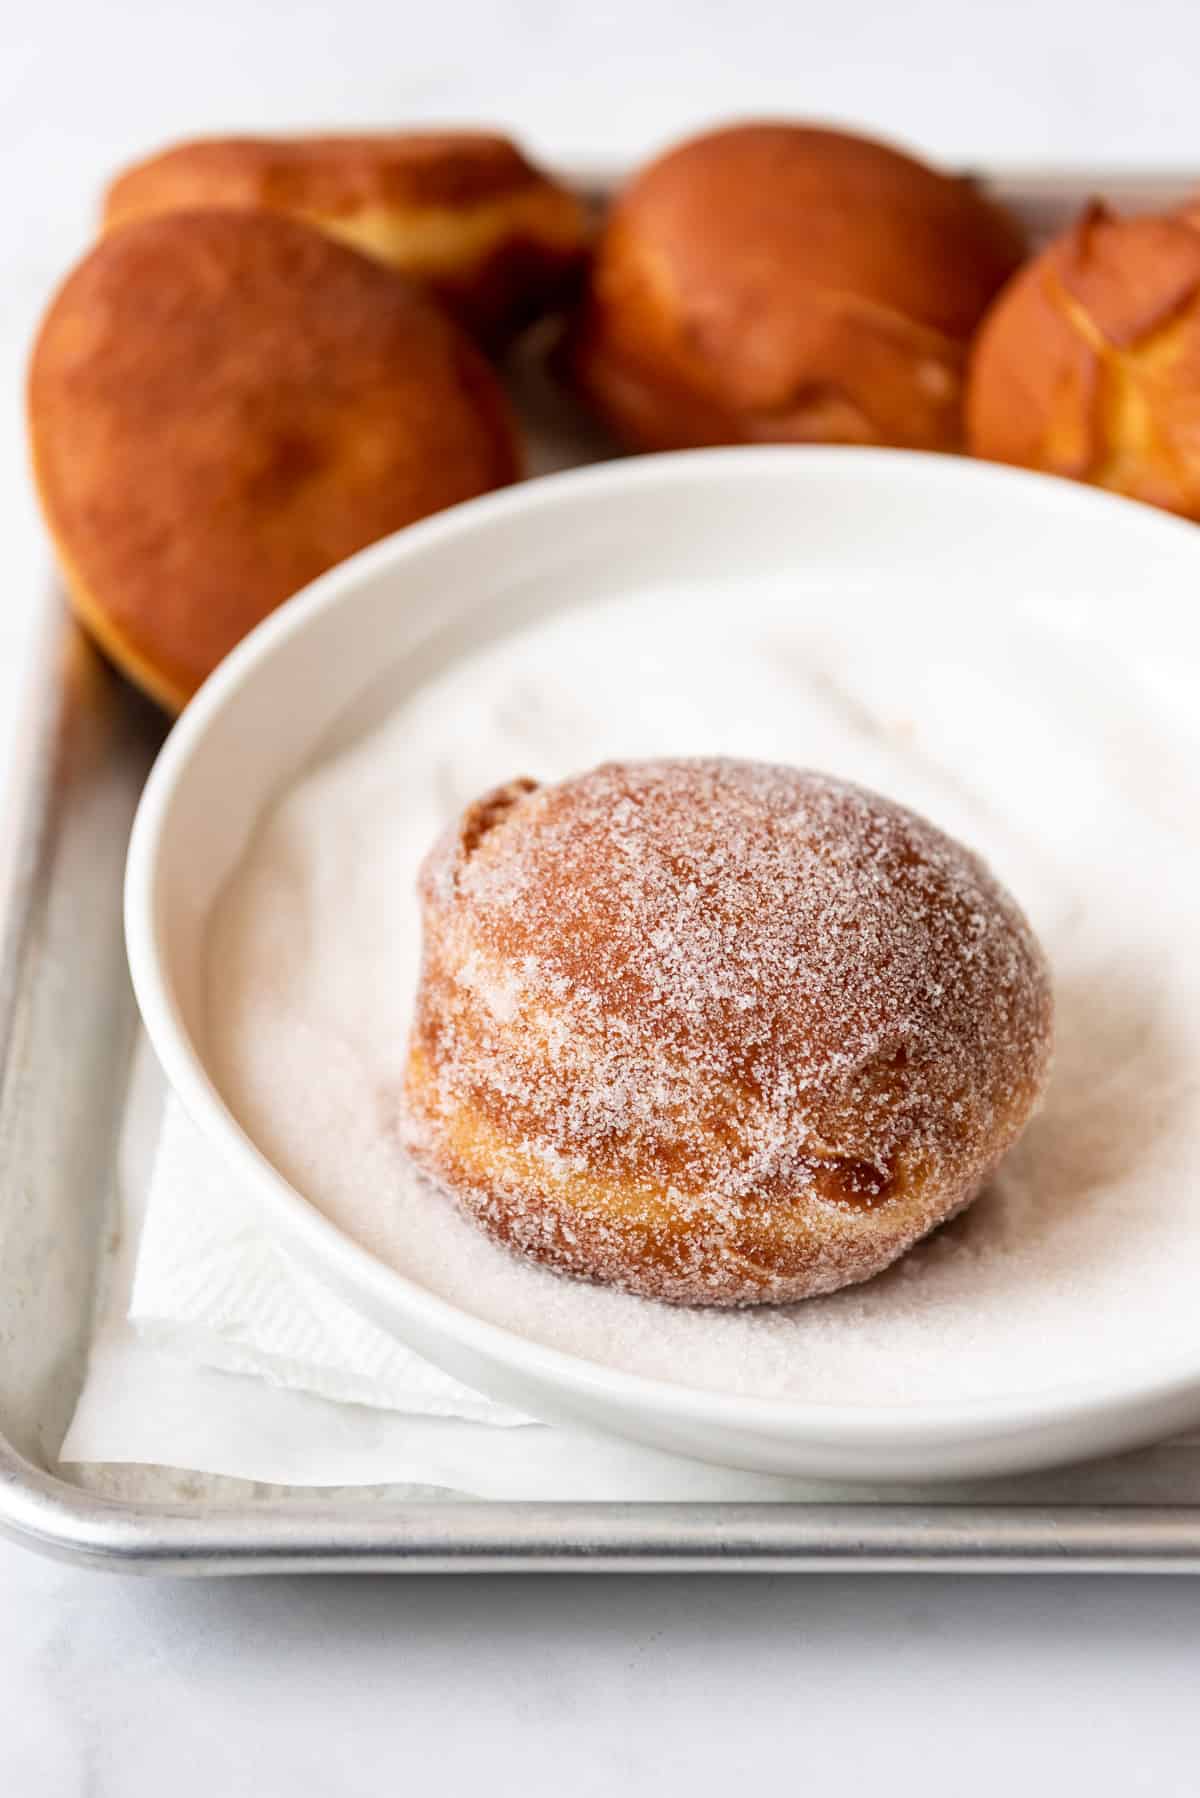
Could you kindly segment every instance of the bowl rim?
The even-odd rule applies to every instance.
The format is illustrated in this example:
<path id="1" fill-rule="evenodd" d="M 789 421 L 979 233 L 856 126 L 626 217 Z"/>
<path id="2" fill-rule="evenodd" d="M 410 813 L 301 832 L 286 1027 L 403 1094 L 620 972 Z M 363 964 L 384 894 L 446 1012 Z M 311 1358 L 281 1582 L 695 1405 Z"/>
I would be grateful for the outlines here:
<path id="1" fill-rule="evenodd" d="M 1091 520 L 1120 518 L 1122 527 L 1172 544 L 1200 561 L 1200 537 L 1191 523 L 1128 499 L 1030 471 L 927 452 L 852 447 L 770 445 L 694 450 L 625 458 L 541 476 L 451 508 L 367 547 L 315 580 L 260 623 L 210 675 L 169 733 L 147 780 L 131 832 L 124 891 L 126 948 L 137 1005 L 165 1076 L 191 1120 L 254 1199 L 263 1216 L 303 1243 L 313 1263 L 327 1268 L 340 1292 L 370 1293 L 374 1316 L 417 1316 L 436 1334 L 540 1384 L 591 1395 L 655 1416 L 755 1434 L 779 1442 L 805 1441 L 849 1451 L 960 1444 L 1059 1429 L 1200 1393 L 1200 1336 L 1193 1355 L 1134 1364 L 1118 1379 L 1069 1382 L 975 1399 L 941 1398 L 861 1404 L 745 1395 L 682 1385 L 620 1369 L 546 1345 L 463 1309 L 376 1258 L 335 1225 L 269 1161 L 227 1107 L 179 1013 L 157 924 L 155 897 L 166 829 L 182 776 L 220 722 L 226 706 L 283 644 L 344 602 L 364 581 L 415 562 L 447 541 L 484 534 L 523 515 L 536 519 L 578 496 L 757 481 L 793 468 L 804 481 L 853 479 L 884 472 L 889 480 L 939 483 L 946 491 L 983 484 L 1022 493 L 1034 509 L 1076 513 L 1084 529 Z"/>

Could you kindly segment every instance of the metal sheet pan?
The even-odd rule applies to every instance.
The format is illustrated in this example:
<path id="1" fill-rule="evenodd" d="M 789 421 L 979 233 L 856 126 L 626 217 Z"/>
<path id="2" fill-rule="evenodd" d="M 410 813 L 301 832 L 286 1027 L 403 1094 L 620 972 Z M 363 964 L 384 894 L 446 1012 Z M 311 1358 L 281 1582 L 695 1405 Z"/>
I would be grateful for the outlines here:
<path id="1" fill-rule="evenodd" d="M 113 1226 L 115 1157 L 137 1027 L 121 942 L 121 883 L 127 835 L 143 780 L 162 735 L 162 721 L 100 660 L 52 596 L 20 741 L 23 747 L 0 829 L 0 1527 L 32 1547 L 102 1568 L 196 1574 L 278 1571 L 494 1572 L 499 1571 L 1200 1571 L 1200 1436 L 1088 1467 L 971 1487 L 879 1492 L 811 1504 L 411 1503 L 381 1488 L 312 1492 L 149 1468 L 94 1473 L 60 1467 L 56 1457 L 83 1375 L 93 1309 Z M 1185 178 L 1086 174 L 997 177 L 993 184 L 1042 238 L 1097 192 L 1130 209 L 1168 204 L 1200 184 Z M 539 438 L 538 466 L 559 466 L 597 454 L 534 381 L 520 395 Z"/>

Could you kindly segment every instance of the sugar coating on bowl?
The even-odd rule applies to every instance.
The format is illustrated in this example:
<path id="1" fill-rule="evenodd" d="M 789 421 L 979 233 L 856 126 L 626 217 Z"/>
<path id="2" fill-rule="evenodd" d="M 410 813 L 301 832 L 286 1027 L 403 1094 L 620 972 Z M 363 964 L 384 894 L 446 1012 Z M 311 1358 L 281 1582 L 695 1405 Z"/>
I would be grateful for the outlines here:
<path id="1" fill-rule="evenodd" d="M 215 913 L 208 964 L 208 1059 L 233 1112 L 284 1174 L 350 1236 L 417 1282 L 467 1310 L 538 1341 L 626 1370 L 713 1390 L 838 1404 L 1001 1396 L 1102 1377 L 1194 1340 L 1194 1255 L 1200 1251 L 1196 1069 L 1200 1059 L 1200 981 L 1184 953 L 1200 862 L 1193 749 L 1139 673 L 1136 654 L 1081 647 L 1029 604 L 986 615 L 911 583 L 902 594 L 807 595 L 778 578 L 726 587 L 659 588 L 539 622 L 436 673 L 354 748 L 314 767 L 274 808 Z M 672 1308 L 562 1278 L 501 1249 L 409 1170 L 399 1135 L 400 1098 L 419 949 L 415 878 L 430 841 L 476 794 L 517 767 L 548 781 L 613 755 L 727 753 L 824 767 L 895 797 L 977 848 L 1027 909 L 1057 971 L 1059 1047 L 1045 1107 L 973 1208 L 870 1283 L 793 1306 L 734 1312 Z M 1132 1346 L 1115 1322 L 1135 1308 L 1143 1322 Z M 1145 1290 L 1155 1291 L 1155 1341 L 1145 1341 Z"/>

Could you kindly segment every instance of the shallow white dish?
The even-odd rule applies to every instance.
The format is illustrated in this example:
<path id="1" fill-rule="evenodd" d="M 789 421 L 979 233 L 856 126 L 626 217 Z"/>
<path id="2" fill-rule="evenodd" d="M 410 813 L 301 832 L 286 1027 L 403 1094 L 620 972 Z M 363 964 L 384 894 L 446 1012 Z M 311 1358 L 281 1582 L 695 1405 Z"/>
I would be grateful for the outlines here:
<path id="1" fill-rule="evenodd" d="M 231 1117 L 201 1055 L 201 954 L 209 910 L 269 801 L 319 752 L 385 708 L 390 685 L 526 618 L 644 582 L 819 570 L 827 589 L 883 583 L 900 567 L 981 606 L 1029 589 L 1047 590 L 1086 639 L 1089 608 L 1136 605 L 1136 629 L 1161 629 L 1164 703 L 1194 675 L 1194 594 L 1200 587 L 1200 536 L 1192 526 L 1061 483 L 966 462 L 889 452 L 759 449 L 633 460 L 536 482 L 455 510 L 375 547 L 333 572 L 270 619 L 217 671 L 171 735 L 146 789 L 130 848 L 126 919 L 131 971 L 145 1022 L 169 1080 L 287 1248 L 367 1312 L 461 1379 L 541 1416 L 589 1424 L 721 1463 L 821 1477 L 872 1481 L 998 1474 L 1119 1449 L 1189 1425 L 1200 1416 L 1200 1329 L 1193 1349 L 1099 1382 L 965 1402 L 814 1405 L 701 1391 L 621 1372 L 537 1343 L 476 1316 L 387 1268 L 339 1231 L 268 1162 Z M 1137 1318 L 1119 1321 L 1140 1342 Z"/>

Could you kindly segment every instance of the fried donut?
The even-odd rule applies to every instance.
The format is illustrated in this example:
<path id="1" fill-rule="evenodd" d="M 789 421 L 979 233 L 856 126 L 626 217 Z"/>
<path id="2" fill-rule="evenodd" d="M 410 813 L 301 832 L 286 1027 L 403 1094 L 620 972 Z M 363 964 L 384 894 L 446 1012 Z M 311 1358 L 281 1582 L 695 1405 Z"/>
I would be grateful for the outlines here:
<path id="1" fill-rule="evenodd" d="M 961 443 L 961 382 L 967 342 L 990 300 L 1021 260 L 1024 239 L 1016 222 L 970 181 L 945 175 L 885 145 L 844 132 L 762 122 L 717 130 L 678 146 L 643 170 L 620 195 L 601 234 L 584 300 L 564 359 L 570 379 L 613 432 L 632 449 L 655 450 L 744 442 L 845 442 L 949 450 Z"/>
<path id="2" fill-rule="evenodd" d="M 140 219 L 103 239 L 66 280 L 43 321 L 32 359 L 28 403 L 35 478 L 74 607 L 111 658 L 163 705 L 177 710 L 234 644 L 278 604 L 347 555 L 420 517 L 516 479 L 521 461 L 506 399 L 480 351 L 452 320 L 396 273 L 290 218 L 213 210 Z"/>
<path id="3" fill-rule="evenodd" d="M 347 136 L 206 139 L 179 143 L 124 171 L 111 183 L 104 201 L 106 228 L 149 213 L 202 207 L 262 208 L 291 214 L 408 274 L 437 295 L 473 333 L 494 348 L 568 296 L 583 265 L 590 236 L 589 214 L 581 199 L 531 165 L 506 137 L 478 132 L 397 132 Z"/>
<path id="4" fill-rule="evenodd" d="M 521 779 L 479 800 L 433 849 L 422 871 L 423 965 L 406 1071 L 401 1135 L 416 1164 L 503 1244 L 563 1272 L 671 1303 L 732 1306 L 797 1300 L 868 1279 L 969 1203 L 1030 1116 L 1047 1076 L 1053 1012 L 1047 963 L 1023 914 L 975 855 L 905 808 L 840 780 L 778 766 L 722 759 L 610 764 L 548 788 Z"/>
<path id="5" fill-rule="evenodd" d="M 1120 217 L 1095 202 L 1008 285 L 988 314 L 972 348 L 966 399 L 968 446 L 976 456 L 1034 468 L 1090 483 L 1200 521 L 1200 212 Z"/>

